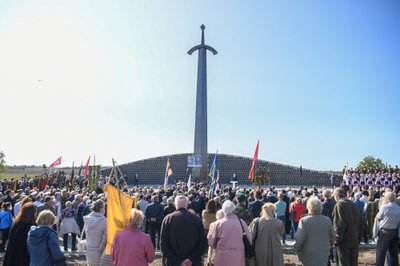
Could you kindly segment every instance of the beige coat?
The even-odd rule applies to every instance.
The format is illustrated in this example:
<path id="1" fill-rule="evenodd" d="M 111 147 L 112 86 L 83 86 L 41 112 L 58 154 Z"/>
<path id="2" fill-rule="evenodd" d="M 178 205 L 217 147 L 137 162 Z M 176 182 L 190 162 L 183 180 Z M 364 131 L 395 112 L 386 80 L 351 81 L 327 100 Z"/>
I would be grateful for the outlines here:
<path id="1" fill-rule="evenodd" d="M 202 220 L 205 230 L 208 231 L 211 223 L 212 223 L 216 221 L 216 213 L 211 213 L 205 210 L 203 210 L 202 215 Z"/>
<path id="2" fill-rule="evenodd" d="M 335 234 L 332 226 L 331 221 L 328 217 L 321 215 L 309 215 L 302 218 L 299 223 L 297 231 L 295 237 L 295 247 L 298 252 L 298 257 L 301 262 L 305 265 L 310 266 L 316 266 L 327 265 L 329 259 L 329 255 L 330 249 L 333 245 L 335 241 Z"/>
<path id="3" fill-rule="evenodd" d="M 253 242 L 255 239 L 255 252 L 254 265 L 259 266 L 284 266 L 283 251 L 281 241 L 282 236 L 285 230 L 283 222 L 275 218 L 268 220 L 263 218 L 259 218 L 254 220 L 250 225 L 250 229 L 252 233 Z M 258 220 L 258 226 L 256 226 Z"/>

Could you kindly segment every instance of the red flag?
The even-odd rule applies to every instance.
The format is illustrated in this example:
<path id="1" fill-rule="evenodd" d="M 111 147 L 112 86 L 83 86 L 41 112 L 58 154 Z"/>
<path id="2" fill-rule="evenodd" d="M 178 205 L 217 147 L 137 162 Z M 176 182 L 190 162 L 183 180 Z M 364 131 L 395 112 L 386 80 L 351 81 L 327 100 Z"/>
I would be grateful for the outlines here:
<path id="1" fill-rule="evenodd" d="M 57 160 L 53 162 L 50 166 L 52 168 L 56 166 L 61 164 L 62 157 L 60 156 Z"/>
<path id="2" fill-rule="evenodd" d="M 258 156 L 259 144 L 259 140 L 258 140 L 255 151 L 253 159 L 251 168 L 249 174 L 248 179 L 253 180 L 254 176 L 254 168 L 258 160 Z"/>
<path id="3" fill-rule="evenodd" d="M 86 164 L 84 173 L 84 177 L 86 177 L 88 174 L 90 160 L 91 156 L 89 156 L 89 157 Z"/>

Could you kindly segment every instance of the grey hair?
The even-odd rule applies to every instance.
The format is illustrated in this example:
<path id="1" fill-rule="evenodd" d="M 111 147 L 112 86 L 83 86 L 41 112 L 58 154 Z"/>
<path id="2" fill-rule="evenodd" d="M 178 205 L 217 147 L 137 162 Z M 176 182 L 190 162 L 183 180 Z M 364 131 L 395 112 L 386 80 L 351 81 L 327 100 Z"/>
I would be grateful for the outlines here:
<path id="1" fill-rule="evenodd" d="M 169 205 L 173 204 L 174 201 L 172 197 L 169 197 L 167 200 L 167 204 Z"/>
<path id="2" fill-rule="evenodd" d="M 313 196 L 309 198 L 307 202 L 307 208 L 310 214 L 319 215 L 322 213 L 322 204 L 318 197 Z"/>
<path id="3" fill-rule="evenodd" d="M 390 191 L 386 191 L 384 195 L 385 200 L 388 202 L 394 202 L 396 199 L 396 194 L 394 192 Z"/>
<path id="4" fill-rule="evenodd" d="M 187 197 L 183 195 L 178 195 L 175 199 L 175 205 L 176 209 L 185 208 L 187 208 L 188 204 L 188 200 L 189 201 Z"/>
<path id="5" fill-rule="evenodd" d="M 223 218 L 225 217 L 223 216 L 225 216 L 223 211 L 221 210 L 223 209 L 221 209 L 217 211 L 216 215 L 216 219 L 219 220 Z"/>
<path id="6" fill-rule="evenodd" d="M 327 199 L 330 198 L 331 198 L 331 191 L 329 189 L 325 189 L 323 192 L 323 197 Z"/>
<path id="7" fill-rule="evenodd" d="M 233 202 L 229 200 L 227 200 L 223 203 L 222 208 L 222 210 L 225 215 L 226 216 L 230 214 L 232 214 L 235 209 L 235 206 Z"/>

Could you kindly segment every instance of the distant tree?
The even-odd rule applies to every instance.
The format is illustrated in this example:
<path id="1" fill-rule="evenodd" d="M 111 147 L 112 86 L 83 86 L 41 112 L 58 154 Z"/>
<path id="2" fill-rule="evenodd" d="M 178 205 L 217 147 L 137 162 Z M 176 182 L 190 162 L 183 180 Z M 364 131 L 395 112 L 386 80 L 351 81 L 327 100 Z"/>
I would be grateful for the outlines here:
<path id="1" fill-rule="evenodd" d="M 3 151 L 0 151 L 0 173 L 3 173 L 5 171 L 6 165 L 5 159 L 5 155 Z"/>
<path id="2" fill-rule="evenodd" d="M 380 171 L 385 169 L 385 165 L 383 164 L 381 159 L 375 158 L 372 156 L 367 156 L 361 161 L 360 161 L 357 167 L 358 170 L 364 172 L 375 172 Z"/>

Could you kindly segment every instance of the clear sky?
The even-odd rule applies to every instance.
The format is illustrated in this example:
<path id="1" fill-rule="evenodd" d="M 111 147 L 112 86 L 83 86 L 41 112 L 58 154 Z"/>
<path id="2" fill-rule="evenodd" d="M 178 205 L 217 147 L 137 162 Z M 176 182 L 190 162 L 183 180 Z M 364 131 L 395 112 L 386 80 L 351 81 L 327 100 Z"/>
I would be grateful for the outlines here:
<path id="1" fill-rule="evenodd" d="M 89 154 L 96 154 L 96 163 L 110 165 L 113 156 L 119 164 L 162 155 L 193 152 L 197 59 L 197 54 L 189 56 L 186 51 L 200 43 L 200 24 L 206 24 L 206 43 L 220 52 L 215 56 L 208 53 L 208 151 L 253 157 L 256 141 L 260 139 L 259 159 L 320 170 L 340 170 L 347 162 L 354 167 L 365 155 L 373 155 L 390 164 L 400 163 L 400 0 L 374 1 L 370 0 L 340 1 L 152 1 L 44 1 L 28 1 L 2 0 L 0 4 L 0 99 L 1 103 L 0 150 L 5 151 L 7 164 L 49 164 L 59 156 L 63 156 L 63 167 L 86 161 Z"/>

